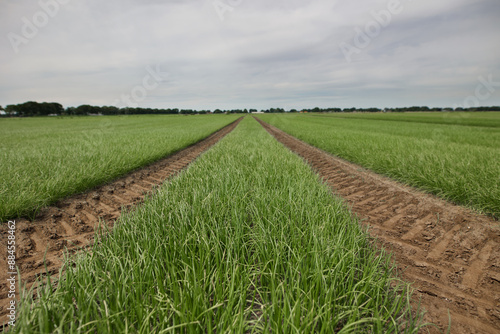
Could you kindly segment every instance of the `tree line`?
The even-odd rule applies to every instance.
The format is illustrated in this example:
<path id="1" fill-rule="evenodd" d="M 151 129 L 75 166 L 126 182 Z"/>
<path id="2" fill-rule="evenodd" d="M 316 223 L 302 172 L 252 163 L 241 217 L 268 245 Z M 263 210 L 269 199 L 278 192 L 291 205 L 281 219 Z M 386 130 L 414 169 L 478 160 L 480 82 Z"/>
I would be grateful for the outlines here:
<path id="1" fill-rule="evenodd" d="M 36 102 L 31 101 L 19 104 L 8 105 L 4 108 L 0 107 L 0 115 L 5 116 L 23 117 L 38 116 L 64 116 L 107 115 L 128 115 L 183 114 L 187 115 L 212 113 L 217 114 L 222 114 L 247 113 L 258 112 L 258 109 L 235 109 L 227 110 L 215 109 L 214 111 L 208 110 L 201 110 L 170 108 L 166 109 L 150 108 L 119 108 L 115 106 L 101 106 L 81 105 L 77 107 L 70 107 L 64 108 L 60 103 Z M 453 111 L 500 111 L 500 106 L 463 108 L 430 108 L 426 106 L 412 106 L 414 107 L 396 108 L 387 108 L 383 109 L 377 108 L 330 108 L 294 109 L 286 110 L 282 108 L 272 108 L 259 111 L 267 113 L 304 112 L 312 113 L 327 112 L 430 112 Z"/>

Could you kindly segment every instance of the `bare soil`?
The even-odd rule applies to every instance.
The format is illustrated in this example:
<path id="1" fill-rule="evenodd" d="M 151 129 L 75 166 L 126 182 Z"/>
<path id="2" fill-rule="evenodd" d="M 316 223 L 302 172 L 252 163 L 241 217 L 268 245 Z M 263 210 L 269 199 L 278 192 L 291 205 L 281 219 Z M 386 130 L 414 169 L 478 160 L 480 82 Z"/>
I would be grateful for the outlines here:
<path id="1" fill-rule="evenodd" d="M 199 142 L 174 154 L 115 181 L 87 192 L 61 200 L 53 206 L 42 209 L 33 222 L 24 218 L 13 219 L 16 223 L 16 264 L 20 271 L 22 284 L 29 288 L 36 280 L 48 272 L 52 275 L 57 273 L 63 264 L 63 254 L 66 250 L 70 254 L 89 246 L 93 243 L 95 229 L 101 221 L 112 227 L 124 209 L 129 209 L 143 201 L 146 194 L 151 193 L 155 187 L 161 185 L 166 180 L 185 168 L 204 152 L 233 130 L 242 119 L 242 118 L 225 127 Z M 9 301 L 8 297 L 7 280 L 10 276 L 4 268 L 7 268 L 7 246 L 0 248 L 0 316 L 0 326 L 8 321 L 6 308 Z M 8 227 L 6 222 L 0 225 L 0 245 L 7 245 Z"/>
<path id="2" fill-rule="evenodd" d="M 376 243 L 392 253 L 401 278 L 411 283 L 415 291 L 413 301 L 415 305 L 420 301 L 421 307 L 426 310 L 425 321 L 434 323 L 437 327 L 425 327 L 432 333 L 446 333 L 449 323 L 448 311 L 451 318 L 451 333 L 456 334 L 489 333 L 500 333 L 500 229 L 498 221 L 406 186 L 315 148 L 259 120 L 266 130 L 284 145 L 307 161 L 333 190 L 333 192 L 344 198 L 352 210 L 369 229 L 370 234 L 376 238 Z"/>

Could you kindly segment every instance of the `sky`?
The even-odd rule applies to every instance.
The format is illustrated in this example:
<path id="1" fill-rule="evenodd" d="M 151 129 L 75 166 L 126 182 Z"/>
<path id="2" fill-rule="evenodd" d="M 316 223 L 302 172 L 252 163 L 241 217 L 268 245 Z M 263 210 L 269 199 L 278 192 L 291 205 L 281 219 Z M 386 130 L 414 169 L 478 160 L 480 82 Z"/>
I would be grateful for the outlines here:
<path id="1" fill-rule="evenodd" d="M 126 107 L 204 109 L 326 108 L 331 107 L 349 108 L 422 106 L 437 107 L 467 107 L 500 105 L 500 0 L 272 0 L 31 0 L 0 0 L 0 106 L 30 101 L 58 102 L 66 107 L 84 104 Z"/>

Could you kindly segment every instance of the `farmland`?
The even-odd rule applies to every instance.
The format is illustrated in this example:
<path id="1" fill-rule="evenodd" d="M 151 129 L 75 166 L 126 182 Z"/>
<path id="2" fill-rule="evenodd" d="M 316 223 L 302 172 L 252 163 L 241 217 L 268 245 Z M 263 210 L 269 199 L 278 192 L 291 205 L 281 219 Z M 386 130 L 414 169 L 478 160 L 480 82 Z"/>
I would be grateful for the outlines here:
<path id="1" fill-rule="evenodd" d="M 53 205 L 40 209 L 34 219 L 17 218 L 16 248 L 22 284 L 35 289 L 41 272 L 50 272 L 53 288 L 41 286 L 35 302 L 28 293 L 24 297 L 14 331 L 21 332 L 248 332 L 415 332 L 426 322 L 437 326 L 424 326 L 432 333 L 452 332 L 462 334 L 474 332 L 497 333 L 500 328 L 498 302 L 500 298 L 500 231 L 495 217 L 496 192 L 493 173 L 498 166 L 498 114 L 348 114 L 262 115 L 258 116 L 323 149 L 335 148 L 330 155 L 268 124 L 249 118 L 236 122 L 192 146 L 163 158 L 89 191 L 64 198 Z M 183 139 L 204 126 L 217 130 L 239 116 L 188 116 L 110 118 L 118 123 L 98 126 L 93 141 L 102 144 L 111 140 L 105 133 L 136 135 L 134 156 L 157 146 L 144 133 L 159 134 L 166 130 Z M 420 178 L 440 187 L 432 192 L 449 199 L 444 192 L 463 183 L 483 205 L 462 202 L 476 211 L 441 200 L 337 157 L 341 156 L 373 169 L 378 161 L 400 173 L 403 179 L 418 169 Z M 53 127 L 55 122 L 80 122 L 76 135 L 86 139 L 100 118 L 42 119 Z M 51 134 L 33 125 L 32 144 L 49 140 Z M 87 144 L 88 155 L 98 155 L 101 145 Z M 0 318 L 5 319 L 6 294 L 0 300 Z M 490 179 L 480 193 L 475 188 L 483 176 Z M 4 249 L 0 249 L 0 267 L 6 266 Z M 6 226 L 0 226 L 0 235 L 7 235 Z M 64 141 L 57 147 L 69 152 Z M 361 162 L 371 155 L 370 165 Z M 62 261 L 62 251 L 71 256 Z M 477 211 L 489 212 L 490 216 L 480 215 Z M 437 156 L 444 162 L 436 166 Z"/>
<path id="2" fill-rule="evenodd" d="M 408 287 L 393 277 L 392 265 L 386 253 L 374 249 L 367 235 L 344 205 L 341 199 L 332 197 L 330 190 L 306 164 L 267 134 L 254 120 L 247 118 L 235 130 L 183 172 L 167 182 L 135 210 L 123 215 L 111 233 L 100 236 L 92 251 L 68 262 L 55 290 L 41 291 L 37 304 L 24 303 L 15 331 L 24 333 L 60 331 L 65 332 L 155 332 L 180 331 L 188 333 L 209 332 L 377 332 L 416 332 L 419 322 L 410 308 Z"/>
<path id="3" fill-rule="evenodd" d="M 477 126 L 481 127 L 500 128 L 500 117 L 498 112 L 412 112 L 408 112 L 406 113 L 341 113 L 319 114 L 310 114 L 314 117 L 329 117 L 351 119 L 355 119 L 379 121 L 411 122 L 418 123 L 423 123 L 449 125 Z"/>
<path id="4" fill-rule="evenodd" d="M 498 217 L 500 213 L 500 130 L 500 113 L 458 113 L 376 114 L 340 114 L 326 115 L 263 115 L 259 118 L 312 145 L 365 167 L 446 199 Z"/>
<path id="5" fill-rule="evenodd" d="M 237 116 L 228 115 L 218 116 L 214 115 L 206 116 L 201 115 L 195 117 L 175 116 L 109 117 L 4 119 L 0 120 L 0 160 L 2 164 L 0 171 L 0 221 L 23 215 L 30 215 L 38 209 L 68 195 L 86 190 L 150 163 L 196 142 L 235 120 Z"/>

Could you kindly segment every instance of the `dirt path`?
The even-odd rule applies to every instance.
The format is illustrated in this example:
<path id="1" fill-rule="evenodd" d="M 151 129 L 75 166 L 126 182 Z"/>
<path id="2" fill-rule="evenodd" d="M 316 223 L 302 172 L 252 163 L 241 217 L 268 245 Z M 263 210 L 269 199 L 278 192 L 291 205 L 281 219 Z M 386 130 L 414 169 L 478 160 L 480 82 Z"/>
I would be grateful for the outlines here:
<path id="1" fill-rule="evenodd" d="M 370 226 L 370 233 L 377 238 L 380 244 L 393 253 L 403 279 L 413 283 L 415 300 L 421 299 L 421 306 L 428 311 L 424 319 L 439 326 L 440 330 L 428 327 L 431 333 L 446 332 L 448 325 L 448 309 L 451 317 L 451 334 L 500 333 L 500 232 L 499 223 L 492 218 L 474 213 L 462 207 L 454 205 L 381 176 L 311 146 L 259 120 L 266 130 L 287 147 L 305 159 L 333 189 L 338 194 L 344 198 L 364 223 Z"/>
<path id="2" fill-rule="evenodd" d="M 242 118 L 234 122 L 194 145 L 115 181 L 86 193 L 73 196 L 60 201 L 56 205 L 43 209 L 33 222 L 23 219 L 15 219 L 16 225 L 16 263 L 20 269 L 22 282 L 29 287 L 41 273 L 45 273 L 44 256 L 50 273 L 57 273 L 62 264 L 62 257 L 64 249 L 74 252 L 93 243 L 94 228 L 100 219 L 104 219 L 111 227 L 119 217 L 122 209 L 131 207 L 141 202 L 145 194 L 153 190 L 155 186 L 160 185 L 168 178 L 185 168 L 201 154 L 216 143 L 235 128 Z M 0 226 L 0 295 L 0 331 L 2 324 L 7 322 L 7 303 L 9 302 L 7 284 L 7 257 L 7 224 L 3 222 Z"/>

